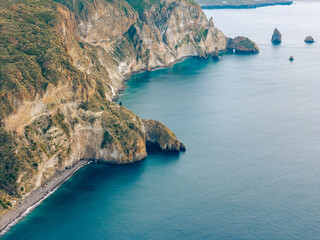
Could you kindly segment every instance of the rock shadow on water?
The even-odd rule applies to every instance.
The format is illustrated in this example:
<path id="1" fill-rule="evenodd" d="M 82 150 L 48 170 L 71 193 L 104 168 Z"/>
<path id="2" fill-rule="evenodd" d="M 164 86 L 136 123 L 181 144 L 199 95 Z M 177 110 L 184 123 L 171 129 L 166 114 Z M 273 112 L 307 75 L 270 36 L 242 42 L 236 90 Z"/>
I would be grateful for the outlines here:
<path id="1" fill-rule="evenodd" d="M 207 59 L 196 57 L 192 57 L 192 56 L 188 58 L 174 64 L 167 68 L 163 68 L 152 71 L 148 71 L 137 74 L 131 77 L 131 78 L 128 82 L 127 86 L 130 86 L 130 88 L 137 88 L 141 87 L 146 88 L 146 86 L 151 80 L 152 79 L 156 79 L 157 76 L 161 76 L 163 79 L 163 76 L 170 75 L 174 75 L 175 79 L 179 79 L 179 76 L 182 76 L 187 75 L 194 72 L 195 70 L 200 71 L 205 68 L 209 66 L 210 66 L 210 61 L 211 57 Z"/>
<path id="2" fill-rule="evenodd" d="M 178 161 L 182 155 L 186 154 L 185 153 L 184 151 L 180 152 L 169 152 L 163 151 L 156 145 L 147 145 L 147 151 L 148 155 L 145 161 L 153 160 L 155 159 L 160 160 L 161 163 L 165 164 L 169 162 L 171 162 Z"/>

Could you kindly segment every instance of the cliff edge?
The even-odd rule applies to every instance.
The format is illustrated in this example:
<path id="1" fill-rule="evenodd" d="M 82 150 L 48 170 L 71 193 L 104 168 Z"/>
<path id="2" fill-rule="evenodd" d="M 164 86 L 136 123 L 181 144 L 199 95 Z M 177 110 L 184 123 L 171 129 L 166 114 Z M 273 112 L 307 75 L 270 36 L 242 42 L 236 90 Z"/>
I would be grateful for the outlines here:
<path id="1" fill-rule="evenodd" d="M 0 64 L 0 216 L 14 207 L 33 191 L 45 185 L 53 178 L 76 164 L 82 159 L 89 159 L 100 162 L 123 164 L 141 160 L 147 156 L 146 148 L 148 144 L 156 144 L 160 149 L 168 151 L 183 151 L 185 147 L 168 128 L 159 122 L 141 119 L 124 107 L 111 102 L 125 86 L 125 80 L 134 73 L 164 67 L 189 56 L 207 57 L 226 50 L 229 39 L 214 25 L 212 19 L 208 21 L 200 6 L 189 0 L 120 0 L 116 1 L 102 0 L 16 0 L 12 1 L 0 0 L 0 53 L 2 58 Z"/>
<path id="2" fill-rule="evenodd" d="M 10 1 L 0 0 L 1 15 L 0 51 L 2 58 L 0 65 L 0 178 L 0 216 L 14 207 L 34 190 L 46 185 L 51 179 L 78 163 L 82 159 L 91 159 L 97 162 L 123 164 L 141 160 L 147 156 L 146 148 L 148 144 L 157 144 L 161 150 L 172 151 L 186 150 L 184 146 L 168 128 L 159 122 L 141 119 L 127 109 L 112 102 L 120 90 L 124 88 L 126 79 L 133 73 L 167 66 L 186 57 L 194 56 L 207 57 L 217 51 L 225 51 L 228 38 L 208 20 L 199 5 L 190 0 L 135 1 L 131 0 L 108 1 L 104 0 L 20 0 Z"/>

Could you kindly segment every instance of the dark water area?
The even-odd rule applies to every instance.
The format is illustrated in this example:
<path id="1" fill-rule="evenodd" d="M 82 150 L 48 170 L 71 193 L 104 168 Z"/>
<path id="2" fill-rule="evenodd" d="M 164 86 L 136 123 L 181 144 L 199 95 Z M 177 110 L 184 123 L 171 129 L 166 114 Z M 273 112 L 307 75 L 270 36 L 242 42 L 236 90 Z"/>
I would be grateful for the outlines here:
<path id="1" fill-rule="evenodd" d="M 124 105 L 143 118 L 157 119 L 167 125 L 187 147 L 186 153 L 174 154 L 152 151 L 144 161 L 124 166 L 102 165 L 91 164 L 81 169 L 31 213 L 1 238 L 6 240 L 37 239 L 198 239 L 269 239 L 320 239 L 320 43 L 305 44 L 303 40 L 308 34 L 320 41 L 320 2 L 299 2 L 289 6 L 278 6 L 254 9 L 205 10 L 207 17 L 213 16 L 214 22 L 228 36 L 246 35 L 259 44 L 260 50 L 259 55 L 224 55 L 217 61 L 212 60 L 190 59 L 166 69 L 134 75 L 120 100 Z M 274 27 L 278 27 L 283 36 L 283 43 L 274 47 L 270 41 Z M 292 55 L 296 58 L 292 63 L 287 59 Z"/>

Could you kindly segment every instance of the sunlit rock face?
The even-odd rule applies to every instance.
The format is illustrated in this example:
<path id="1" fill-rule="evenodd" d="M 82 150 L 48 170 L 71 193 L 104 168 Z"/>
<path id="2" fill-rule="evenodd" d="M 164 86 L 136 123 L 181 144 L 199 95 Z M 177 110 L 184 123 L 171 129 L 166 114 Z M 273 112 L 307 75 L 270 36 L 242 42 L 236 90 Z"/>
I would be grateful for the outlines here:
<path id="1" fill-rule="evenodd" d="M 103 163 L 127 164 L 144 159 L 147 155 L 146 147 L 151 143 L 166 151 L 182 151 L 186 148 L 169 129 L 159 122 L 151 120 L 143 120 L 125 108 L 111 102 L 125 85 L 125 80 L 133 73 L 167 66 L 186 57 L 194 56 L 207 57 L 226 50 L 228 38 L 208 20 L 198 5 L 189 0 L 167 0 L 140 2 L 127 0 L 111 1 L 98 0 L 94 1 L 79 0 L 78 4 L 70 0 L 40 1 L 36 3 L 30 0 L 18 1 L 2 4 L 3 32 L 7 48 L 1 50 L 4 55 L 3 68 L 0 69 L 1 76 L 5 76 L 5 82 L 1 85 L 0 100 L 1 141 L 6 143 L 1 150 L 3 165 L 9 166 L 7 172 L 0 172 L 3 186 L 0 192 L 0 198 L 5 202 L 22 199 L 35 189 L 45 184 L 59 173 L 72 166 L 82 159 L 89 159 Z M 0 209 L 2 214 L 9 209 Z M 23 33 L 33 31 L 28 36 Z"/>

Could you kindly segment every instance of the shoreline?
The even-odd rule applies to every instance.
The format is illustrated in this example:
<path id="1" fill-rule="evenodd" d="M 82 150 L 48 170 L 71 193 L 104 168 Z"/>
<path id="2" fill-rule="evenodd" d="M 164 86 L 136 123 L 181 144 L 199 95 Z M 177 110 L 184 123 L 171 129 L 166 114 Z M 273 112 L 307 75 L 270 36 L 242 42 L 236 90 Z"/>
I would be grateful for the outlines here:
<path id="1" fill-rule="evenodd" d="M 23 218 L 27 215 L 39 205 L 48 197 L 53 193 L 66 181 L 78 170 L 84 166 L 89 164 L 94 161 L 88 160 L 81 160 L 78 162 L 69 169 L 67 169 L 49 181 L 44 188 L 42 187 L 36 189 L 23 199 L 21 201 L 16 207 L 0 217 L 0 237 L 6 233 L 9 229 L 17 223 Z M 209 53 L 207 56 L 187 55 L 173 61 L 165 65 L 161 66 L 157 66 L 149 69 L 147 68 L 143 68 L 137 71 L 134 71 L 127 74 L 123 80 L 123 84 L 122 88 L 118 89 L 117 93 L 110 101 L 117 102 L 121 95 L 127 87 L 127 83 L 131 78 L 134 75 L 145 72 L 149 72 L 167 68 L 182 62 L 187 59 L 196 58 L 208 59 L 213 56 Z M 225 49 L 226 50 L 221 51 L 221 54 L 225 54 L 229 52 Z"/>
<path id="2" fill-rule="evenodd" d="M 19 203 L 18 203 L 16 207 L 5 214 L 0 218 L 0 236 L 4 235 L 9 229 L 27 215 L 39 205 L 39 204 L 53 193 L 66 181 L 78 170 L 88 164 L 93 162 L 86 160 L 81 160 L 71 167 L 72 168 L 67 169 L 49 181 L 45 186 L 46 187 L 41 187 L 33 191 L 27 196 Z"/>
<path id="3" fill-rule="evenodd" d="M 204 57 L 199 56 L 195 55 L 187 55 L 175 60 L 171 62 L 166 65 L 161 66 L 157 66 L 149 69 L 147 68 L 143 68 L 139 70 L 131 72 L 125 75 L 123 81 L 123 86 L 117 90 L 117 93 L 112 97 L 111 101 L 116 102 L 117 102 L 127 87 L 127 83 L 130 81 L 131 77 L 137 74 L 143 73 L 146 72 L 151 72 L 163 69 L 169 68 L 174 65 L 182 62 L 188 59 L 193 58 L 198 58 L 207 59 L 212 56 L 209 54 L 208 56 Z M 224 53 L 223 54 L 227 52 L 226 48 L 225 50 L 220 53 Z"/>
<path id="4" fill-rule="evenodd" d="M 246 4 L 242 4 L 236 5 L 232 4 L 220 5 L 216 5 L 202 4 L 204 5 L 198 4 L 200 5 L 202 9 L 207 9 L 205 10 L 212 9 L 251 9 L 255 8 L 271 6 L 282 5 L 289 5 L 293 4 L 293 1 L 286 1 L 288 2 L 268 3 L 262 3 Z"/>
<path id="5" fill-rule="evenodd" d="M 0 217 L 0 237 L 6 233 L 9 229 L 17 223 L 23 218 L 27 215 L 39 205 L 48 197 L 53 193 L 66 181 L 78 170 L 84 166 L 93 162 L 89 160 L 81 160 L 78 162 L 69 169 L 67 169 L 49 181 L 44 188 L 42 187 L 36 189 L 23 199 L 21 201 L 16 207 Z M 119 89 L 116 94 L 110 101 L 116 102 L 120 97 L 123 92 L 127 87 L 126 83 L 129 81 L 132 76 L 140 73 L 150 71 L 154 71 L 167 68 L 177 63 L 179 63 L 187 59 L 195 57 L 196 58 L 201 58 L 200 56 L 191 55 L 185 56 L 178 59 L 163 66 L 157 66 L 149 69 L 145 68 L 127 74 L 123 80 L 123 87 Z"/>

